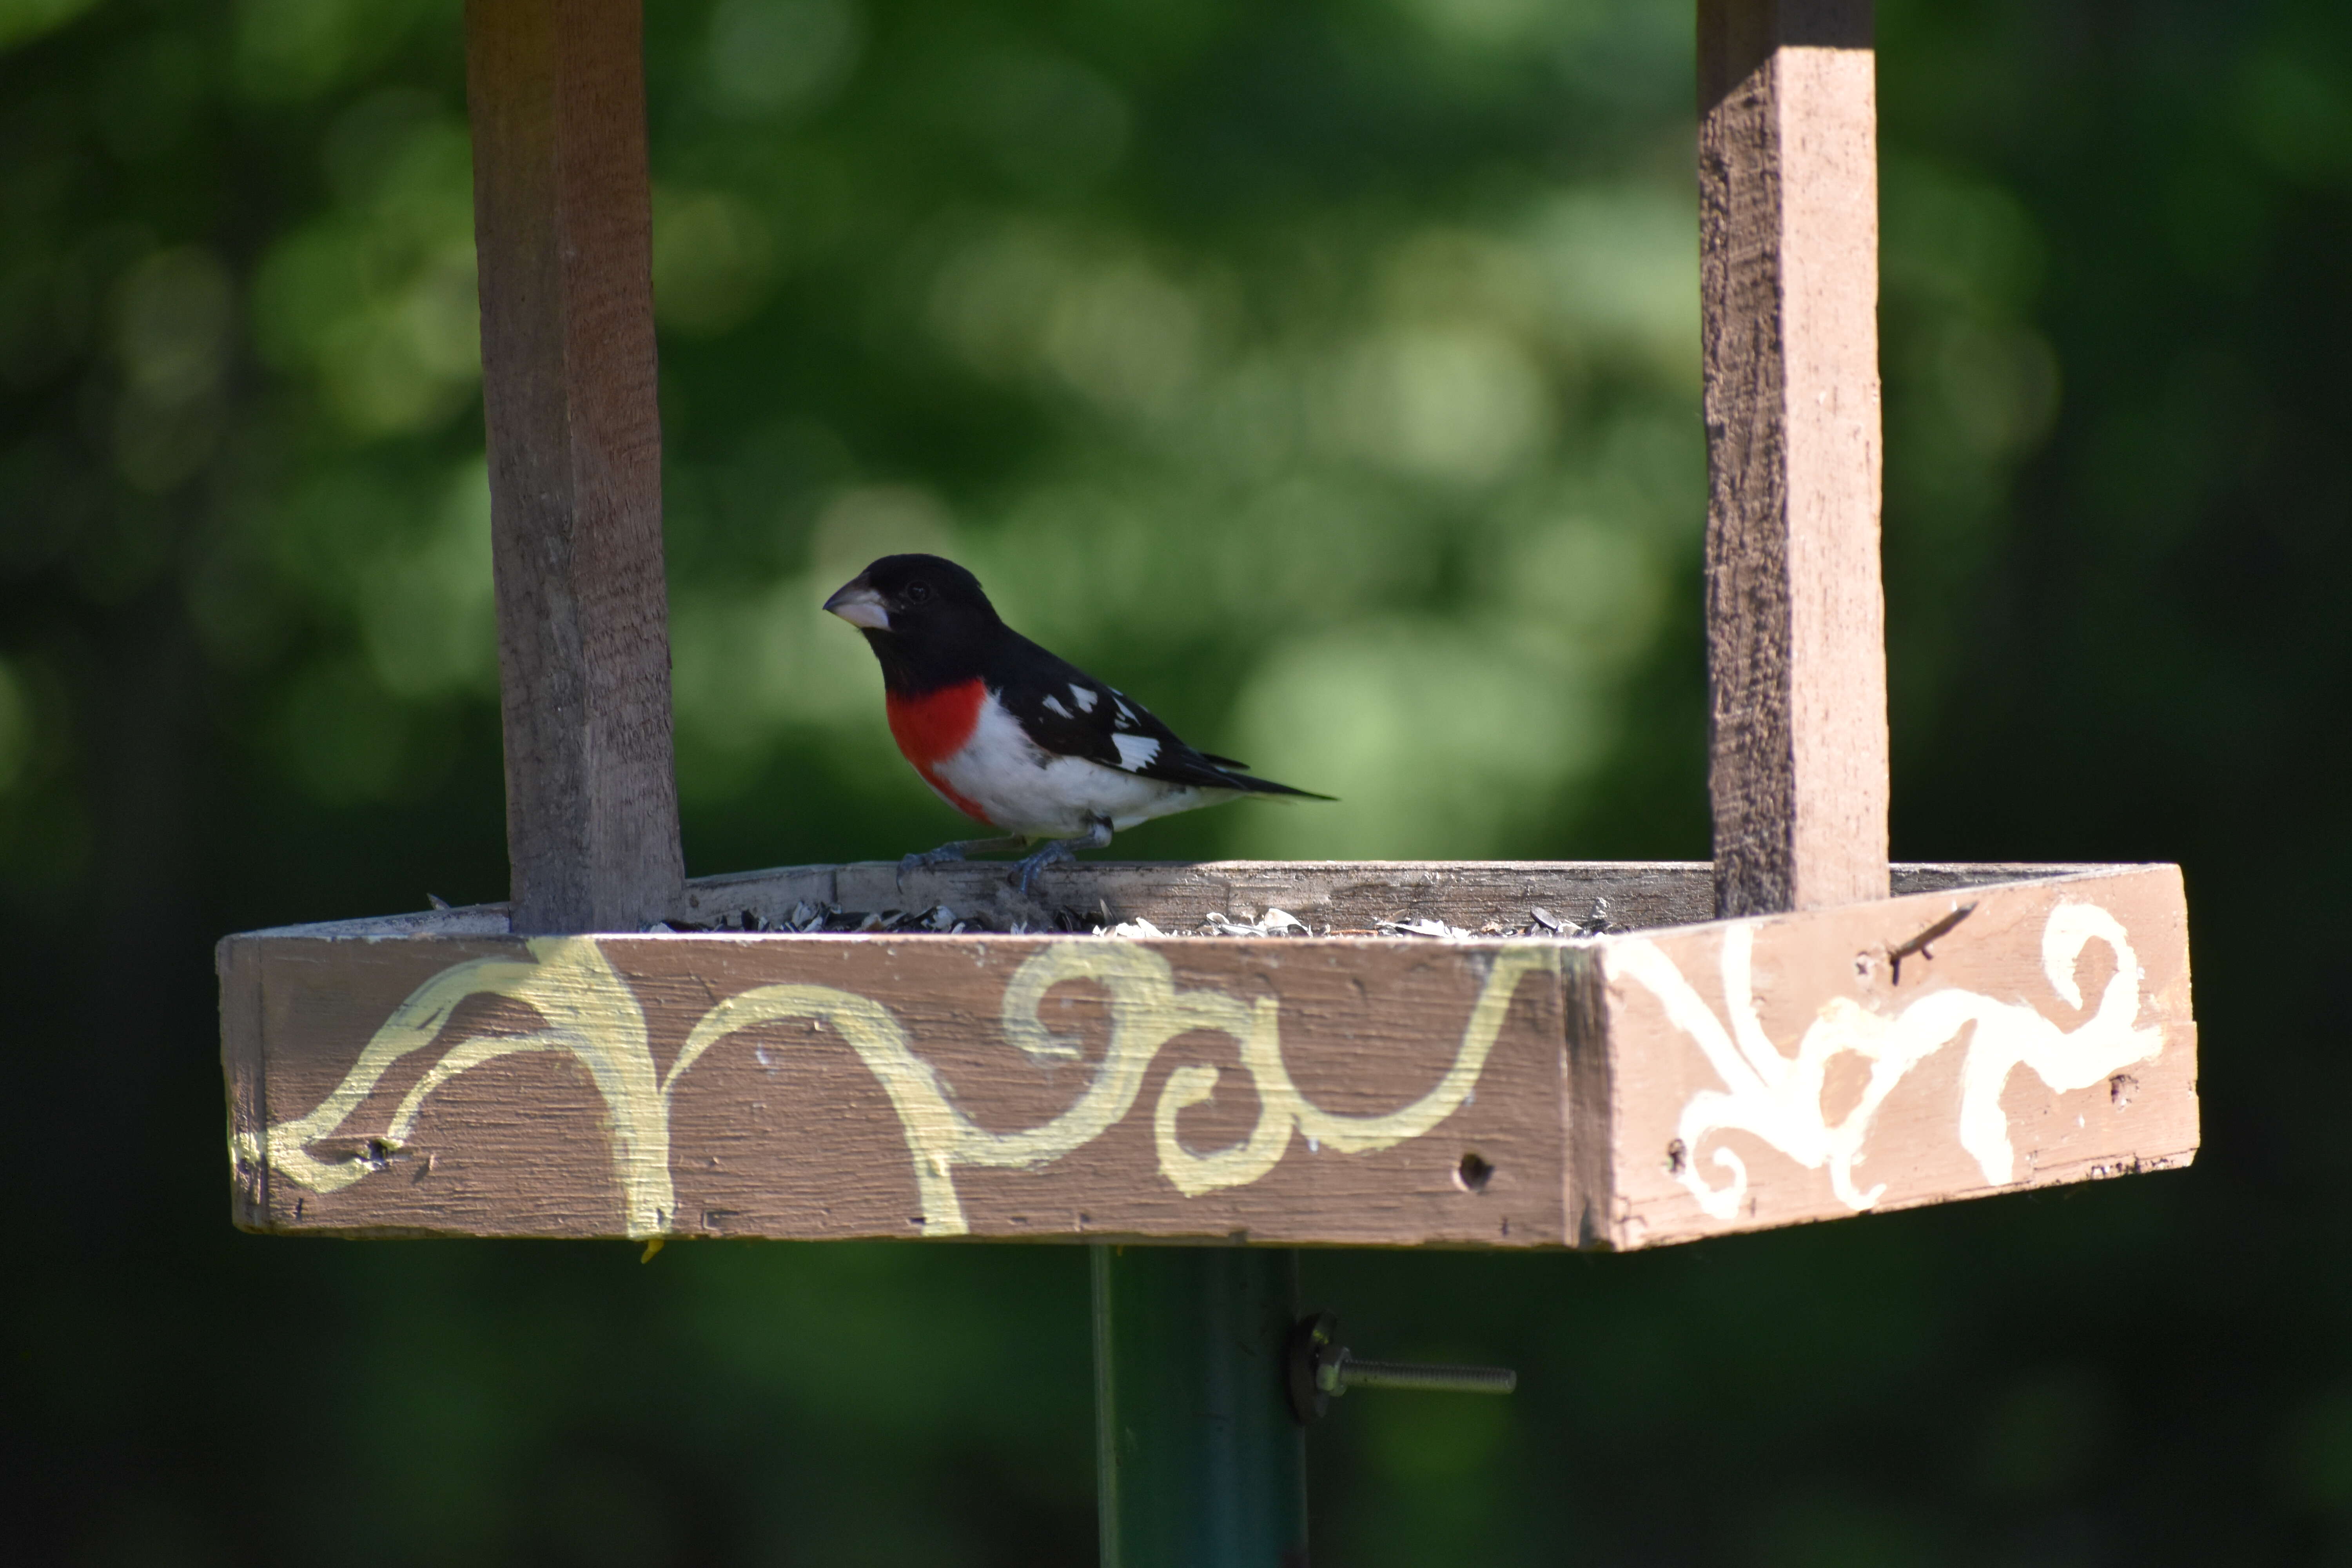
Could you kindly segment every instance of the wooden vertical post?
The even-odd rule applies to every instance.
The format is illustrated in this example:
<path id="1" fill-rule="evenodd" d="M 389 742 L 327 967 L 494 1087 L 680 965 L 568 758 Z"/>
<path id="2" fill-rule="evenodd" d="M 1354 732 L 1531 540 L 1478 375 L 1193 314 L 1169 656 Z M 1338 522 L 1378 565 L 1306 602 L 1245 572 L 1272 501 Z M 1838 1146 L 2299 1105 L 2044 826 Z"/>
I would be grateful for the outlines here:
<path id="1" fill-rule="evenodd" d="M 640 0 L 468 0 L 466 10 L 488 458 L 500 654 L 514 929 L 520 932 L 635 930 L 676 910 L 682 878 L 670 712 Z"/>
<path id="2" fill-rule="evenodd" d="M 1712 798 L 1718 913 L 1730 917 L 1887 897 L 1887 731 L 1879 535 L 1881 435 L 1877 363 L 1874 97 L 1871 0 L 1698 0 L 1698 47 L 1705 405 L 1710 481 L 1706 559 Z"/>

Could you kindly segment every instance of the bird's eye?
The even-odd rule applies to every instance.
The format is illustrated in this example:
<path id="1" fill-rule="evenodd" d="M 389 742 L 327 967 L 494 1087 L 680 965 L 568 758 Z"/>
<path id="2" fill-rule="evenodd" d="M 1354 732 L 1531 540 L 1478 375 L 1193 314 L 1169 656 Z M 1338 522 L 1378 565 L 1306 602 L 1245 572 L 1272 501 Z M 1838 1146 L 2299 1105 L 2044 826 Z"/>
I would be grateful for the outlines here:
<path id="1" fill-rule="evenodd" d="M 931 588 L 928 583 L 919 580 L 908 584 L 903 596 L 910 603 L 921 603 L 927 601 L 931 595 Z"/>

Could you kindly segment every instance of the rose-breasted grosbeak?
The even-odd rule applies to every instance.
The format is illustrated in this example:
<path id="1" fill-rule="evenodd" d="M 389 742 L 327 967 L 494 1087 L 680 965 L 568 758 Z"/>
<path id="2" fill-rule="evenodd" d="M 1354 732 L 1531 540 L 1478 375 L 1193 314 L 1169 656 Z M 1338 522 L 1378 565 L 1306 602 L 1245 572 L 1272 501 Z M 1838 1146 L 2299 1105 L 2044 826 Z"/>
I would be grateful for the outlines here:
<path id="1" fill-rule="evenodd" d="M 1011 880 L 1025 893 L 1045 865 L 1109 843 L 1113 833 L 1150 818 L 1250 795 L 1329 799 L 1245 773 L 1245 764 L 1193 750 L 1140 705 L 1005 626 L 971 572 L 936 555 L 901 554 L 880 558 L 831 596 L 823 607 L 860 628 L 882 667 L 889 728 L 906 759 L 947 804 L 1009 837 L 953 843 L 905 859 L 908 868 L 1045 842 L 1018 865 Z"/>

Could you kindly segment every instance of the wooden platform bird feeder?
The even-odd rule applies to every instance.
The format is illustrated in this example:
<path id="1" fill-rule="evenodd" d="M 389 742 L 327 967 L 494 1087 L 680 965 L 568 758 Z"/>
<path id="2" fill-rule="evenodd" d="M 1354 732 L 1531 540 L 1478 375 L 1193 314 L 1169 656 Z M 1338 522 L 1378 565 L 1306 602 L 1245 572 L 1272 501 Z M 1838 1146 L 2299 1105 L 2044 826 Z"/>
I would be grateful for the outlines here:
<path id="1" fill-rule="evenodd" d="M 2186 1164 L 2197 1149 L 2196 1047 L 2181 879 L 2173 866 L 1888 865 L 1886 707 L 1880 574 L 1874 62 L 1868 0 L 1699 0 L 1700 176 L 1709 500 L 1706 567 L 1714 863 L 1087 863 L 1048 871 L 1038 910 L 1005 904 L 1003 867 L 815 866 L 685 881 L 673 780 L 638 0 L 470 0 L 467 28 L 513 902 L 243 933 L 218 947 L 236 1223 L 272 1234 L 936 1238 L 1622 1249 Z M 800 931 L 943 909 L 990 919 L 997 930 Z M 1148 935 L 1258 925 L 1273 909 L 1331 934 Z"/>

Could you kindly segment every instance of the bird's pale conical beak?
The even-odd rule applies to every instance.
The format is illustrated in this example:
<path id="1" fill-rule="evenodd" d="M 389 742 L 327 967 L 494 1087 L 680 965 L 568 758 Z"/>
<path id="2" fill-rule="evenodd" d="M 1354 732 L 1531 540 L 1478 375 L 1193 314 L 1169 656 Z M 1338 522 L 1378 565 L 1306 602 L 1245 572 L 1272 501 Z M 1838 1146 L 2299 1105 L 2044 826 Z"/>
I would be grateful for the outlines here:
<path id="1" fill-rule="evenodd" d="M 889 618 L 880 595 L 867 584 L 862 575 L 841 587 L 824 602 L 824 609 L 861 628 L 886 631 L 890 629 Z"/>

